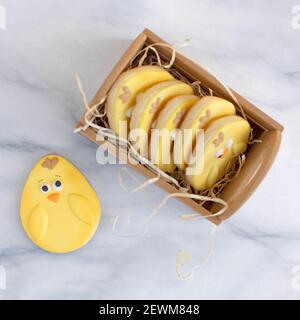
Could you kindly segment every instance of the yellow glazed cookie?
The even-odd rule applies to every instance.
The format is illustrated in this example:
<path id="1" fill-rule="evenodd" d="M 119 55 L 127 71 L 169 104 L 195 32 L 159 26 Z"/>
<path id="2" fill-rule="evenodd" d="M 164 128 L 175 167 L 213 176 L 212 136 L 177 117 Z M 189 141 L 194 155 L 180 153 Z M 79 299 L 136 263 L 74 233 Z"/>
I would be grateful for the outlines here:
<path id="1" fill-rule="evenodd" d="M 47 155 L 38 161 L 27 178 L 23 191 L 20 209 L 22 223 L 25 230 L 30 239 L 38 246 L 47 251 L 57 253 L 64 253 L 73 251 L 82 247 L 89 241 L 95 232 L 99 223 L 101 214 L 100 203 L 96 193 L 90 184 L 80 171 L 72 164 L 61 156 L 55 155 Z"/>
<path id="2" fill-rule="evenodd" d="M 159 112 L 170 99 L 178 95 L 186 95 L 193 94 L 193 90 L 191 86 L 187 85 L 187 84 L 177 80 L 163 82 L 153 86 L 143 93 L 137 96 L 137 102 L 133 109 L 132 115 L 130 123 L 130 130 L 135 129 L 141 129 L 145 134 L 143 137 L 139 135 L 139 139 L 135 142 L 135 147 L 142 155 L 147 156 L 149 138 L 150 130 L 152 123 L 156 118 Z"/>
<path id="3" fill-rule="evenodd" d="M 233 115 L 235 116 L 227 116 L 214 121 L 204 133 L 204 150 L 203 157 L 196 157 L 194 164 L 186 168 L 187 181 L 197 190 L 203 190 L 212 187 L 218 180 L 224 176 L 226 168 L 232 158 L 246 151 L 248 138 L 250 133 L 250 126 L 248 122 L 239 116 Z M 200 140 L 198 140 L 194 148 L 200 147 L 197 145 Z M 189 174 L 193 171 L 193 174 Z M 191 157 L 195 155 L 192 154 Z"/>
<path id="4" fill-rule="evenodd" d="M 152 130 L 150 147 L 151 157 L 151 161 L 157 165 L 161 170 L 168 172 L 173 172 L 176 167 L 174 163 L 172 155 L 173 143 L 170 139 L 175 139 L 176 131 L 173 129 L 177 129 L 189 108 L 191 108 L 198 100 L 199 102 L 199 97 L 192 95 L 181 95 L 173 98 L 168 102 L 159 114 L 156 121 L 152 126 L 152 129 L 159 129 L 159 137 L 156 136 Z"/>
<path id="5" fill-rule="evenodd" d="M 193 144 L 195 140 L 196 132 L 197 129 L 205 129 L 211 121 L 215 120 L 221 117 L 229 115 L 234 115 L 236 111 L 234 105 L 230 102 L 224 99 L 217 97 L 209 96 L 205 96 L 200 99 L 200 101 L 191 108 L 186 115 L 180 126 L 180 129 L 183 135 L 184 129 L 190 129 L 189 134 L 184 136 L 183 143 L 179 140 L 180 146 L 176 146 L 176 150 L 178 150 L 179 156 L 179 160 L 181 157 L 181 161 L 178 161 L 177 167 L 183 171 L 185 167 L 185 160 L 187 160 L 192 150 Z"/>
<path id="6" fill-rule="evenodd" d="M 155 66 L 142 66 L 126 71 L 119 77 L 110 90 L 107 98 L 106 109 L 110 127 L 118 134 L 120 134 L 119 129 L 120 121 L 126 121 L 130 118 L 131 108 L 135 103 L 136 97 L 137 94 L 144 91 L 153 85 L 163 81 L 171 80 L 174 77 L 168 72 L 162 68 Z"/>

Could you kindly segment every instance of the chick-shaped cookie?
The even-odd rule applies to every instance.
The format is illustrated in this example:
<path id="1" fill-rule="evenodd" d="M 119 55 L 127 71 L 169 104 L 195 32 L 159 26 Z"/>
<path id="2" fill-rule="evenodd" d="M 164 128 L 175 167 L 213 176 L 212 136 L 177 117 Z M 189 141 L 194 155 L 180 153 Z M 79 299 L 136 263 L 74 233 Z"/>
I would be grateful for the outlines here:
<path id="1" fill-rule="evenodd" d="M 241 154 L 246 151 L 248 138 L 250 133 L 250 126 L 248 122 L 241 117 L 235 115 L 221 118 L 210 124 L 204 134 L 204 147 L 202 151 L 199 145 L 202 143 L 202 139 L 197 139 L 194 150 L 189 161 L 189 165 L 186 169 L 186 177 L 190 184 L 197 190 L 202 190 L 210 188 L 220 179 L 225 175 L 229 162 L 232 158 Z M 196 155 L 195 153 L 196 147 L 200 154 Z"/>
<path id="2" fill-rule="evenodd" d="M 199 97 L 192 95 L 180 95 L 173 98 L 165 105 L 152 125 L 152 128 L 150 144 L 150 149 L 151 161 L 155 164 L 162 170 L 166 172 L 173 172 L 176 167 L 174 163 L 173 155 L 173 141 L 176 137 L 176 130 L 179 126 L 187 111 L 198 101 L 199 101 Z M 156 131 L 152 129 L 157 129 Z"/>
<path id="3" fill-rule="evenodd" d="M 205 96 L 200 99 L 192 108 L 190 108 L 186 116 L 180 125 L 180 129 L 182 133 L 187 129 L 190 130 L 189 135 L 185 136 L 183 141 L 178 140 L 175 142 L 180 144 L 175 146 L 178 151 L 180 161 L 177 163 L 178 169 L 184 170 L 185 166 L 185 160 L 189 158 L 190 154 L 191 154 L 197 131 L 197 129 L 206 129 L 209 124 L 213 121 L 219 118 L 230 115 L 234 115 L 236 113 L 234 105 L 230 102 L 224 99 L 218 97 L 212 96 Z"/>
<path id="4" fill-rule="evenodd" d="M 126 71 L 118 78 L 110 90 L 108 96 L 106 106 L 108 121 L 111 128 L 119 135 L 121 134 L 120 121 L 129 121 L 133 107 L 136 102 L 136 95 L 143 92 L 153 85 L 154 85 L 163 81 L 172 80 L 173 76 L 161 67 L 148 65 L 148 66 L 137 67 Z"/>
<path id="5" fill-rule="evenodd" d="M 100 202 L 96 193 L 90 184 L 80 171 L 72 164 L 61 156 L 55 155 L 47 155 L 38 161 L 27 178 L 23 191 L 20 209 L 23 227 L 30 238 L 35 244 L 47 251 L 57 253 L 64 253 L 73 251 L 82 247 L 89 241 L 95 232 L 99 223 L 101 214 Z"/>
<path id="6" fill-rule="evenodd" d="M 159 113 L 168 101 L 174 97 L 180 95 L 189 95 L 193 94 L 193 90 L 191 86 L 179 80 L 168 81 L 162 82 L 151 87 L 143 93 L 139 94 L 137 97 L 137 102 L 133 110 L 130 122 L 130 127 L 131 131 L 129 135 L 129 140 L 133 141 L 135 149 L 142 155 L 148 157 L 148 145 L 151 127 L 151 126 L 156 119 Z M 137 132 L 137 138 L 135 135 Z"/>

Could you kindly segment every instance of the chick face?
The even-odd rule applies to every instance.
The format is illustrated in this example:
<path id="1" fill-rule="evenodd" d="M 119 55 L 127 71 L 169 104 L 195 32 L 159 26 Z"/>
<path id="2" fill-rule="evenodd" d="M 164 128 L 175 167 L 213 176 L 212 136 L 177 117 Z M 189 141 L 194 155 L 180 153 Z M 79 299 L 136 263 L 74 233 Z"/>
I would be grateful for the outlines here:
<path id="1" fill-rule="evenodd" d="M 250 132 L 250 126 L 248 122 L 239 116 L 228 116 L 215 121 L 205 132 L 204 159 L 204 169 L 198 174 L 187 176 L 188 180 L 195 189 L 200 190 L 211 188 L 217 181 L 223 177 L 229 162 L 233 157 L 245 152 Z"/>
<path id="2" fill-rule="evenodd" d="M 215 157 L 218 159 L 222 159 L 226 158 L 226 157 L 231 155 L 232 151 L 233 150 L 231 150 L 234 143 L 233 139 L 229 137 L 224 145 L 220 147 L 217 144 L 216 148 L 217 150 L 215 153 Z M 218 135 L 220 136 L 221 134 L 222 138 L 224 136 L 222 132 Z M 225 143 L 220 142 L 223 144 Z M 219 136 L 218 139 L 220 139 Z"/>
<path id="3" fill-rule="evenodd" d="M 56 202 L 58 201 L 60 196 L 60 192 L 63 188 L 63 185 L 60 176 L 57 176 L 57 179 L 56 179 L 49 183 L 42 180 L 40 181 L 41 183 L 40 190 L 43 194 L 47 195 L 47 199 L 51 201 Z"/>
<path id="4" fill-rule="evenodd" d="M 100 203 L 96 193 L 82 173 L 68 161 L 61 156 L 53 155 L 48 155 L 40 160 L 31 171 L 25 184 L 22 196 L 21 205 L 21 218 L 24 229 L 32 241 L 42 248 L 48 251 L 60 253 L 73 251 L 81 247 L 88 242 L 93 235 L 99 223 L 101 214 Z"/>

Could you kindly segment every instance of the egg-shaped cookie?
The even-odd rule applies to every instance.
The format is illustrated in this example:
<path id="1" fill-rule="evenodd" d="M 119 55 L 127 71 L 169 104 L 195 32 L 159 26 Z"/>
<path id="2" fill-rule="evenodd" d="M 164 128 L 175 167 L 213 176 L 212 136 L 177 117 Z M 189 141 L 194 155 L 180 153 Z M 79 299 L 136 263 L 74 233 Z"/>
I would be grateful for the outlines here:
<path id="1" fill-rule="evenodd" d="M 176 167 L 174 163 L 173 154 L 173 141 L 176 136 L 176 130 L 179 126 L 187 111 L 194 105 L 199 101 L 199 97 L 192 95 L 181 95 L 175 97 L 168 101 L 159 114 L 156 120 L 152 125 L 151 130 L 151 139 L 149 148 L 151 157 L 150 156 L 151 161 L 155 164 L 162 170 L 170 173 L 174 171 Z M 157 128 L 157 131 L 152 130 Z"/>
<path id="2" fill-rule="evenodd" d="M 196 156 L 195 151 L 191 154 L 189 162 L 190 163 L 186 168 L 186 177 L 191 186 L 198 190 L 202 190 L 210 188 L 220 179 L 224 176 L 227 167 L 230 160 L 235 156 L 237 156 L 246 151 L 250 132 L 250 125 L 246 120 L 239 116 L 234 115 L 232 116 L 227 116 L 219 119 L 210 124 L 204 134 L 204 147 L 202 154 L 200 146 L 201 139 L 197 139 L 194 149 L 197 148 L 201 152 Z"/>
<path id="3" fill-rule="evenodd" d="M 181 124 L 180 128 L 182 135 L 182 141 L 176 141 L 181 145 L 175 145 L 175 149 L 178 150 L 178 157 L 182 160 L 177 161 L 177 167 L 182 170 L 184 170 L 186 161 L 191 153 L 197 130 L 198 129 L 205 129 L 209 124 L 211 122 L 221 117 L 230 115 L 234 115 L 236 112 L 234 105 L 230 102 L 224 99 L 218 97 L 210 96 L 205 96 L 200 99 L 198 103 L 197 103 L 191 108 L 189 110 Z M 188 134 L 184 134 L 185 129 Z M 190 130 L 188 133 L 187 129 Z"/>
<path id="4" fill-rule="evenodd" d="M 176 96 L 181 95 L 186 95 L 193 94 L 193 90 L 191 86 L 181 81 L 177 80 L 168 81 L 162 82 L 153 86 L 143 93 L 137 96 L 137 102 L 133 109 L 133 110 L 130 122 L 130 130 L 139 129 L 138 138 L 134 143 L 135 148 L 144 156 L 148 156 L 148 148 L 149 138 L 151 126 L 153 122 L 156 118 L 160 111 L 170 99 Z M 134 137 L 130 134 L 130 138 Z"/>
<path id="5" fill-rule="evenodd" d="M 78 249 L 85 245 L 93 236 L 98 226 L 101 215 L 101 210 L 99 198 L 93 188 L 84 176 L 74 165 L 64 158 L 58 155 L 47 155 L 38 161 L 30 173 L 28 177 L 23 190 L 20 208 L 21 219 L 24 229 L 31 240 L 38 246 L 47 251 L 55 253 L 64 253 L 73 251 Z"/>
<path id="6" fill-rule="evenodd" d="M 121 74 L 120 76 L 113 85 L 109 92 L 106 104 L 106 110 L 109 124 L 116 134 L 120 135 L 120 121 L 128 121 L 130 117 L 131 109 L 135 103 L 137 94 L 144 91 L 153 85 L 163 81 L 171 80 L 173 77 L 169 72 L 158 66 L 143 66 L 131 69 Z"/>

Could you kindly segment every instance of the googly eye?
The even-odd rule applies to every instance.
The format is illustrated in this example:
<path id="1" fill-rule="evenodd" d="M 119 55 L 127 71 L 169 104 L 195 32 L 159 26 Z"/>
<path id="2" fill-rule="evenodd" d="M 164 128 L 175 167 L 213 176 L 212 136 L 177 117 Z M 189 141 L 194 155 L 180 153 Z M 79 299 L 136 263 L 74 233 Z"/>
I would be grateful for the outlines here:
<path id="1" fill-rule="evenodd" d="M 233 139 L 229 138 L 226 144 L 227 148 L 231 148 L 234 142 Z"/>
<path id="2" fill-rule="evenodd" d="M 222 157 L 224 153 L 224 149 L 222 148 L 218 150 L 217 150 L 215 154 L 216 159 L 217 158 L 221 158 Z"/>
<path id="3" fill-rule="evenodd" d="M 53 188 L 58 191 L 62 190 L 63 186 L 62 182 L 59 180 L 55 180 L 53 183 Z"/>
<path id="4" fill-rule="evenodd" d="M 49 184 L 42 184 L 40 187 L 41 192 L 46 194 L 47 193 L 51 191 L 51 188 Z"/>

